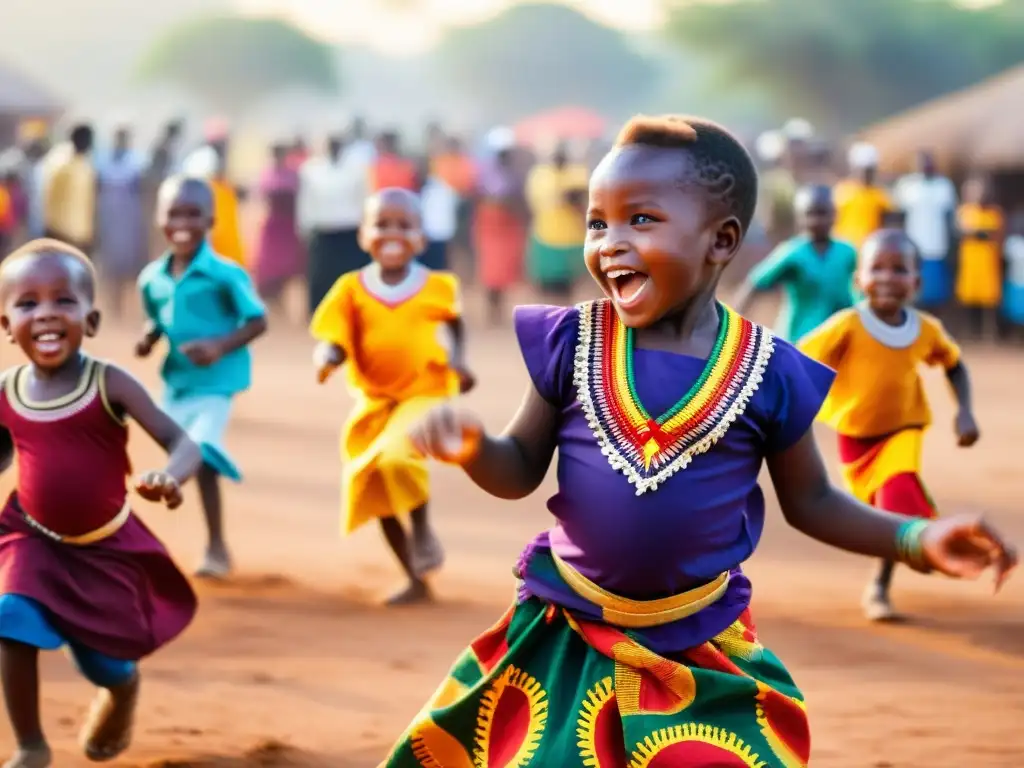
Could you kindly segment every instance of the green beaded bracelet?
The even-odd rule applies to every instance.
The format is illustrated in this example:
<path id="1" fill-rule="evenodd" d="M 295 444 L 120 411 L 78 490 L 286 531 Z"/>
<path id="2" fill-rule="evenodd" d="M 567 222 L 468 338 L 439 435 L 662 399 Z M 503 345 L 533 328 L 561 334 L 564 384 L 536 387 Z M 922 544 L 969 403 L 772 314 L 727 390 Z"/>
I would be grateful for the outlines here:
<path id="1" fill-rule="evenodd" d="M 921 541 L 922 535 L 929 525 L 928 521 L 920 519 L 913 519 L 902 523 L 899 527 L 896 536 L 896 549 L 899 560 L 920 571 L 927 572 L 930 568 L 925 560 Z"/>

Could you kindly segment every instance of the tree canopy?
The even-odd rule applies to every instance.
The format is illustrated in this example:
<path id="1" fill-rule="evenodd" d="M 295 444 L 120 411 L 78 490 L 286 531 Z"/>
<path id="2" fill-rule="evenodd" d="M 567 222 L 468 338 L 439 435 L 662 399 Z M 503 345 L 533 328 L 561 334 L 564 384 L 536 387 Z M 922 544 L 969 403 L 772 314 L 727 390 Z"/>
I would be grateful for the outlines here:
<path id="1" fill-rule="evenodd" d="M 184 23 L 172 28 L 156 40 L 139 64 L 137 77 L 144 82 L 170 82 L 188 89 L 219 109 L 229 112 L 245 109 L 261 99 L 287 88 L 302 86 L 330 92 L 337 90 L 338 85 L 334 54 L 330 47 L 319 42 L 289 23 L 279 19 L 226 16 L 211 16 Z"/>
<path id="2" fill-rule="evenodd" d="M 628 102 L 633 106 L 641 106 L 655 83 L 657 71 L 646 58 L 632 48 L 627 37 L 577 11 L 562 5 L 535 3 L 515 5 L 496 17 L 477 25 L 451 28 L 446 32 L 436 53 L 439 72 L 458 96 L 474 102 L 481 111 L 498 119 L 509 120 L 540 110 L 570 104 L 609 110 Z"/>
<path id="3" fill-rule="evenodd" d="M 821 125 L 845 129 L 857 127 L 930 98 L 964 87 L 1024 60 L 1020 39 L 1024 23 L 1024 0 L 1011 0 L 973 9 L 953 0 L 737 0 L 726 3 L 670 0 L 669 36 L 689 50 L 703 54 L 716 66 L 712 87 L 735 90 L 748 87 L 769 92 L 780 114 L 800 114 Z"/>

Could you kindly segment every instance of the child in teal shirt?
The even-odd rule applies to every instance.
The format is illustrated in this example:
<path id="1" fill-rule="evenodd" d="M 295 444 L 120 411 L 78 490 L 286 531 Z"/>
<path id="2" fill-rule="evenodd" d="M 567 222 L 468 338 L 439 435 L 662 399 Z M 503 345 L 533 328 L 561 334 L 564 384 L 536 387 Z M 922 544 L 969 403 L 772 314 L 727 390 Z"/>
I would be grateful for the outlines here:
<path id="1" fill-rule="evenodd" d="M 213 196 L 208 184 L 198 179 L 174 177 L 166 181 L 159 192 L 157 217 L 170 247 L 166 255 L 148 265 L 140 275 L 138 285 L 149 324 L 135 351 L 138 357 L 147 357 L 161 338 L 165 338 L 169 350 L 160 371 L 165 385 L 164 408 L 202 449 L 204 464 L 197 476 L 208 533 L 208 546 L 197 576 L 219 578 L 228 575 L 232 565 L 223 534 L 220 475 L 238 482 L 242 475 L 224 448 L 224 437 L 234 396 L 248 389 L 251 383 L 251 355 L 248 345 L 267 330 L 266 311 L 247 273 L 237 264 L 219 256 L 210 248 L 206 237 L 213 223 Z"/>
<path id="2" fill-rule="evenodd" d="M 855 247 L 845 242 L 833 239 L 831 235 L 835 217 L 835 211 L 830 188 L 823 185 L 813 185 L 800 189 L 793 201 L 802 233 L 778 245 L 748 276 L 747 282 L 734 303 L 737 311 L 744 314 L 755 294 L 781 287 L 785 291 L 783 304 L 776 322 L 776 333 L 793 343 L 816 328 L 835 313 L 853 305 L 852 283 L 857 257 Z"/>

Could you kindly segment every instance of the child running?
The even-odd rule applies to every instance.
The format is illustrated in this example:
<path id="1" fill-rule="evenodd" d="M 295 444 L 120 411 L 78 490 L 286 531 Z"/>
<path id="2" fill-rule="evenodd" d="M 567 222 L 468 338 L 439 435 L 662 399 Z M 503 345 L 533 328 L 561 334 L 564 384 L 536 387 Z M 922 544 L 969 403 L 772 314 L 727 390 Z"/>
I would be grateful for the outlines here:
<path id="1" fill-rule="evenodd" d="M 587 766 L 645 768 L 652 766 L 806 766 L 809 754 L 809 732 L 802 695 L 776 656 L 760 644 L 748 609 L 752 587 L 740 568 L 761 538 L 765 507 L 757 473 L 766 459 L 787 522 L 805 534 L 842 549 L 960 576 L 975 576 L 992 563 L 1001 582 L 1015 561 L 1013 553 L 987 525 L 971 517 L 926 524 L 870 508 L 831 486 L 810 427 L 833 378 L 831 371 L 715 300 L 718 278 L 739 249 L 754 212 L 758 176 L 745 149 L 727 130 L 701 119 L 634 118 L 595 171 L 590 182 L 585 264 L 607 298 L 569 308 L 538 306 L 519 308 L 514 324 L 531 382 L 519 411 L 501 435 L 487 434 L 478 416 L 443 405 L 412 431 L 413 442 L 425 454 L 461 465 L 475 484 L 499 498 L 522 498 L 538 488 L 558 450 L 558 492 L 548 503 L 557 523 L 530 543 L 518 563 L 519 597 L 499 623 L 473 643 L 382 764 L 391 768 L 488 765 Z"/>
<path id="2" fill-rule="evenodd" d="M 144 473 L 133 485 L 142 498 L 176 508 L 182 501 L 180 486 L 198 470 L 201 459 L 197 446 L 153 402 L 143 387 L 126 371 L 86 355 L 81 349 L 84 338 L 96 335 L 101 317 L 94 307 L 95 277 L 88 259 L 79 250 L 55 240 L 35 240 L 12 253 L 0 268 L 0 326 L 28 359 L 28 364 L 4 372 L 0 381 L 0 467 L 6 470 L 17 456 L 18 483 L 0 514 L 0 680 L 18 749 L 3 768 L 45 768 L 53 761 L 40 721 L 38 652 L 66 647 L 80 672 L 100 689 L 80 738 L 86 757 L 93 761 L 110 761 L 129 747 L 140 678 L 137 662 L 174 639 L 193 620 L 197 599 L 163 546 L 132 511 L 125 480 L 131 469 L 127 452 L 128 420 L 132 419 L 170 454 L 165 470 Z"/>
<path id="3" fill-rule="evenodd" d="M 831 188 L 825 185 L 811 185 L 800 189 L 795 196 L 794 206 L 802 233 L 777 246 L 765 259 L 752 270 L 735 303 L 738 312 L 744 313 L 755 294 L 781 286 L 785 291 L 784 302 L 776 324 L 776 332 L 788 341 L 795 342 L 831 317 L 836 312 L 853 305 L 851 286 L 856 265 L 856 250 L 848 243 L 833 239 L 832 232 L 835 216 Z"/>
<path id="4" fill-rule="evenodd" d="M 844 478 L 851 493 L 861 501 L 912 520 L 934 518 L 938 512 L 921 479 L 923 436 L 932 419 L 918 370 L 921 365 L 942 366 L 957 398 L 958 411 L 955 427 L 960 447 L 970 447 L 980 438 L 972 410 L 968 373 L 958 347 L 937 319 L 910 306 L 920 283 L 917 248 L 902 230 L 887 229 L 870 236 L 863 246 L 855 281 L 867 299 L 855 308 L 841 312 L 799 344 L 803 352 L 836 370 L 837 377 L 819 416 L 837 431 Z M 878 573 L 865 593 L 863 604 L 868 619 L 881 621 L 897 618 L 889 598 L 895 560 L 883 557 Z"/>
<path id="5" fill-rule="evenodd" d="M 138 283 L 149 326 L 135 348 L 136 356 L 147 357 L 161 338 L 166 339 L 168 351 L 160 372 L 165 384 L 163 407 L 202 449 L 203 463 L 197 477 L 208 534 L 205 556 L 196 576 L 220 579 L 230 574 L 232 562 L 224 537 L 220 475 L 239 482 L 242 475 L 223 445 L 234 397 L 250 388 L 252 360 L 249 345 L 267 330 L 266 310 L 244 268 L 216 254 L 206 240 L 213 222 L 214 199 L 210 188 L 203 180 L 174 176 L 163 183 L 158 198 L 157 216 L 169 246 L 168 254 L 145 267 Z"/>
<path id="6" fill-rule="evenodd" d="M 401 188 L 386 188 L 368 199 L 359 236 L 361 246 L 374 259 L 369 266 L 339 278 L 317 309 L 311 323 L 311 333 L 318 342 L 314 357 L 319 383 L 325 382 L 337 368 L 347 361 L 349 382 L 358 399 L 343 429 L 341 439 L 343 502 L 342 527 L 345 534 L 376 518 L 409 583 L 387 601 L 393 605 L 423 601 L 430 595 L 424 576 L 443 565 L 443 550 L 428 520 L 429 479 L 427 463 L 411 449 L 406 434 L 413 423 L 441 401 L 472 388 L 475 379 L 465 365 L 464 334 L 457 279 L 451 273 L 432 271 L 415 260 L 426 246 L 417 195 Z M 441 325 L 448 329 L 452 350 L 447 353 L 437 334 Z M 407 534 L 400 517 L 411 516 L 411 537 Z"/>

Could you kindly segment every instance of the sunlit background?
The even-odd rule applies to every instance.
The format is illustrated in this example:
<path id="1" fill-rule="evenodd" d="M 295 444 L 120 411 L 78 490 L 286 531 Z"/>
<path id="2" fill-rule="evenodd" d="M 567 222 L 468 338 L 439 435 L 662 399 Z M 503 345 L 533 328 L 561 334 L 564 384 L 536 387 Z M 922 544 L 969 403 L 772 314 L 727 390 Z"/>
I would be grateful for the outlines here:
<path id="1" fill-rule="evenodd" d="M 84 117 L 103 132 L 116 122 L 131 122 L 142 142 L 150 142 L 167 118 L 185 117 L 191 140 L 199 140 L 205 118 L 220 117 L 232 124 L 232 172 L 245 178 L 264 160 L 266 141 L 301 135 L 312 141 L 359 116 L 375 129 L 391 126 L 402 131 L 405 144 L 415 151 L 431 121 L 467 138 L 556 109 L 572 107 L 605 124 L 607 133 L 636 111 L 701 113 L 720 120 L 749 139 L 796 116 L 809 121 L 817 134 L 837 148 L 866 131 L 877 141 L 876 125 L 898 128 L 895 148 L 881 147 L 884 167 L 907 163 L 922 135 L 963 166 L 980 156 L 1019 159 L 1024 83 L 1024 46 L 1024 0 L 565 0 L 545 3 L 508 0 L 173 0 L 3 0 L 0 48 L 0 139 L 9 144 L 26 118 L 38 117 L 59 126 Z M 926 103 L 977 86 L 988 95 L 985 109 L 949 109 L 905 129 L 896 117 Z M 992 89 L 980 84 L 1005 72 L 1015 82 Z"/>

